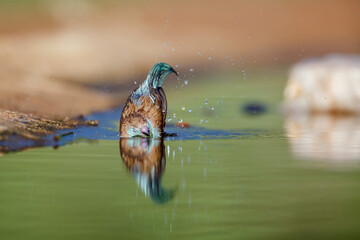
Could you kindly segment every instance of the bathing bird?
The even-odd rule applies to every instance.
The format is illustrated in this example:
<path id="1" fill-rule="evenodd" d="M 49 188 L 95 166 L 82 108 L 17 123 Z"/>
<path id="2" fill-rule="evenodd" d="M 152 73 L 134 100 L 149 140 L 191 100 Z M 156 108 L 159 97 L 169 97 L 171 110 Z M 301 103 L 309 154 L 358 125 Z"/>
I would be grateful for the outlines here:
<path id="1" fill-rule="evenodd" d="M 165 135 L 164 130 L 166 122 L 167 108 L 167 101 L 165 93 L 162 86 L 166 76 L 171 73 L 178 74 L 171 66 L 165 63 L 156 63 L 151 69 L 146 79 L 138 88 L 134 90 L 128 98 L 125 106 L 121 114 L 119 131 L 121 137 L 129 138 L 134 137 L 142 137 L 159 138 Z"/>

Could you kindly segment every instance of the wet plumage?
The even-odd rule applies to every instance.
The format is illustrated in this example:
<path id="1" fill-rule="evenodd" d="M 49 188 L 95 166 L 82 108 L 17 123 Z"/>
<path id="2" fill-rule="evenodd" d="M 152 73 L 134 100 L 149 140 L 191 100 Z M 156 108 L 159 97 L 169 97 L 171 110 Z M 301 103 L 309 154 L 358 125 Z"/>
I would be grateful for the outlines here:
<path id="1" fill-rule="evenodd" d="M 144 137 L 158 138 L 163 135 L 166 122 L 167 108 L 167 102 L 165 92 L 161 86 L 166 76 L 171 73 L 177 74 L 175 70 L 169 65 L 165 63 L 158 63 L 153 66 L 148 75 L 146 80 L 136 89 L 132 93 L 128 98 L 125 106 L 121 115 L 120 124 L 120 135 L 123 137 L 133 137 L 137 136 Z"/>

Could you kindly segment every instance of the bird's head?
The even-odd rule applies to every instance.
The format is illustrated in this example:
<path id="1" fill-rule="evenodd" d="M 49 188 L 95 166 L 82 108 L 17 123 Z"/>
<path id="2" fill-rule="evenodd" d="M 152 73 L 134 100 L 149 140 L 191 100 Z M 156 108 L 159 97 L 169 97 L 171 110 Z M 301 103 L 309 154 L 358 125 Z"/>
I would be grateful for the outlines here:
<path id="1" fill-rule="evenodd" d="M 130 137 L 149 137 L 151 133 L 149 123 L 143 116 L 137 113 L 134 113 L 129 116 L 130 121 L 128 123 L 127 121 L 128 128 L 126 132 L 129 138 Z"/>
<path id="2" fill-rule="evenodd" d="M 130 138 L 134 137 L 155 138 L 160 138 L 161 136 L 161 132 L 159 132 L 158 128 L 152 126 L 152 124 L 150 120 L 137 113 L 134 113 L 129 115 L 128 120 L 123 124 L 127 127 L 125 127 L 126 134 L 122 134 L 123 137 Z"/>
<path id="3" fill-rule="evenodd" d="M 148 137 L 150 136 L 150 132 L 148 127 L 146 126 L 139 127 L 131 126 L 130 126 L 127 132 L 130 137 Z"/>

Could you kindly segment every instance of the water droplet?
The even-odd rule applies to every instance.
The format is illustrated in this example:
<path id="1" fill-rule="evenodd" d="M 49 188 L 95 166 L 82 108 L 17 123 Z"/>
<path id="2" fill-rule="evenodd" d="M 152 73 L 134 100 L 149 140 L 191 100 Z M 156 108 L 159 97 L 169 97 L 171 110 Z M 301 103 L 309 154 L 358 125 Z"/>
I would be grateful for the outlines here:
<path id="1" fill-rule="evenodd" d="M 192 109 L 189 109 L 188 112 L 192 112 Z"/>
<path id="2" fill-rule="evenodd" d="M 179 118 L 178 123 L 182 123 L 183 121 L 184 120 L 180 119 Z"/>
<path id="3" fill-rule="evenodd" d="M 192 68 L 190 68 L 190 72 L 193 72 L 195 70 Z"/>
<path id="4" fill-rule="evenodd" d="M 188 84 L 188 80 L 185 80 L 184 83 L 186 86 Z"/>
<path id="5" fill-rule="evenodd" d="M 168 117 L 168 122 L 169 122 L 173 119 L 171 117 Z"/>
<path id="6" fill-rule="evenodd" d="M 211 110 L 214 110 L 216 108 L 212 107 L 211 106 Z"/>
<path id="7" fill-rule="evenodd" d="M 134 84 L 137 84 L 136 80 L 135 82 L 134 80 Z"/>
<path id="8" fill-rule="evenodd" d="M 208 120 L 206 118 L 205 123 L 208 123 Z"/>
<path id="9" fill-rule="evenodd" d="M 211 60 L 212 58 L 213 57 L 208 57 L 208 60 Z"/>
<path id="10" fill-rule="evenodd" d="M 208 105 L 208 103 L 209 102 L 205 101 L 205 105 Z"/>
<path id="11" fill-rule="evenodd" d="M 183 105 L 182 108 L 183 111 L 186 109 Z"/>

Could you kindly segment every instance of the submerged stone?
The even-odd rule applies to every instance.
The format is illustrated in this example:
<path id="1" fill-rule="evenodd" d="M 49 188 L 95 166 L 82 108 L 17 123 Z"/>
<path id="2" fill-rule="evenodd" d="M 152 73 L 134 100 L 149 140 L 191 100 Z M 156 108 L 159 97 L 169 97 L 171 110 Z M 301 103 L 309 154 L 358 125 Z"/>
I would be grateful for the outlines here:
<path id="1" fill-rule="evenodd" d="M 259 115 L 263 114 L 267 112 L 267 108 L 265 104 L 261 103 L 251 102 L 253 103 L 247 103 L 242 107 L 242 111 L 246 114 L 251 115 Z"/>

